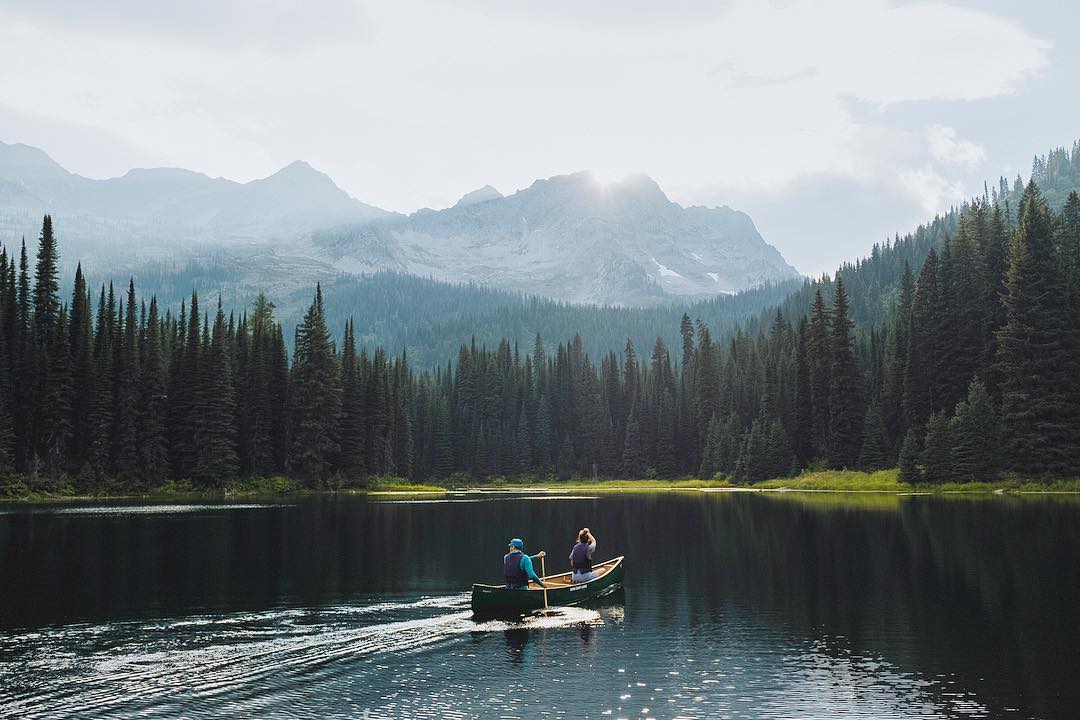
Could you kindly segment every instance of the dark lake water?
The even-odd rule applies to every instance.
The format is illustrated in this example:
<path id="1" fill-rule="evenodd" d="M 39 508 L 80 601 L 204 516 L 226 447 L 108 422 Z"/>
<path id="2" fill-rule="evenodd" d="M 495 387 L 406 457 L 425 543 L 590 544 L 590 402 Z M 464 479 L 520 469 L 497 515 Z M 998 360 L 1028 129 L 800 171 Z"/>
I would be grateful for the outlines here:
<path id="1" fill-rule="evenodd" d="M 1077 718 L 1080 707 L 1080 501 L 1069 499 L 658 493 L 588 497 L 480 496 L 403 500 L 321 497 L 286 503 L 0 506 L 0 717 L 227 717 L 905 718 Z M 548 549 L 548 571 L 564 564 L 575 530 L 590 525 L 599 539 L 598 558 L 627 555 L 626 588 L 597 607 L 515 621 L 473 621 L 468 605 L 472 580 L 497 581 L 506 539 L 521 535 L 531 550 Z"/>

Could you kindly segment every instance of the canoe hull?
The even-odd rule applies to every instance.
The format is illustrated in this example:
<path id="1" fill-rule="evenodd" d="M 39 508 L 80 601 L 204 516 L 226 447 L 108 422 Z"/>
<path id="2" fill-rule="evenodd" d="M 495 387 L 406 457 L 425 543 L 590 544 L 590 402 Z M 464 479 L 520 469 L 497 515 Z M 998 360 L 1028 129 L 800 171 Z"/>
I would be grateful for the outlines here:
<path id="1" fill-rule="evenodd" d="M 541 609 L 545 606 L 543 589 L 515 590 L 499 586 L 474 584 L 472 590 L 472 609 L 475 615 L 486 615 L 526 613 Z M 612 566 L 600 577 L 587 583 L 557 584 L 550 582 L 557 578 L 544 578 L 549 581 L 548 598 L 548 606 L 580 605 L 608 594 L 622 585 L 624 574 L 623 557 L 604 563 Z"/>

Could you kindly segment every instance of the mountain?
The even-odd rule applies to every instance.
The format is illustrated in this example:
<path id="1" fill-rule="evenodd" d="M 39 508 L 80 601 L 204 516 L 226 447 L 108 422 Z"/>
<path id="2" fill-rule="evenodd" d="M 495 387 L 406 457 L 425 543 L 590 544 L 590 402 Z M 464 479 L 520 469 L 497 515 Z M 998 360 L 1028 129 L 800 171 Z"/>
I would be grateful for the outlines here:
<path id="1" fill-rule="evenodd" d="M 51 213 L 67 234 L 65 244 L 71 252 L 109 256 L 170 257 L 254 241 L 292 240 L 317 228 L 342 223 L 365 222 L 392 214 L 351 198 L 328 177 L 304 162 L 295 162 L 266 178 L 243 183 L 176 168 L 134 169 L 120 177 L 102 180 L 90 179 L 68 172 L 39 149 L 24 145 L 0 143 L 0 232 L 5 240 L 36 236 L 42 214 Z"/>
<path id="2" fill-rule="evenodd" d="M 458 200 L 454 207 L 461 207 L 504 197 L 499 191 L 490 185 L 486 185 L 483 187 L 466 194 Z"/>
<path id="3" fill-rule="evenodd" d="M 118 178 L 95 180 L 70 173 L 38 148 L 0 143 L 0 242 L 14 247 L 22 236 L 36 238 L 42 214 L 51 213 L 63 234 L 65 267 L 80 259 L 93 275 L 142 272 L 150 262 L 159 275 L 162 264 L 182 267 L 191 259 L 234 263 L 244 268 L 245 285 L 279 287 L 286 293 L 318 277 L 388 271 L 460 283 L 474 283 L 571 302 L 626 306 L 648 306 L 710 298 L 799 276 L 760 235 L 748 215 L 729 208 L 682 207 L 670 201 L 655 182 L 642 174 L 608 185 L 585 172 L 539 180 L 507 197 L 489 185 L 464 195 L 454 206 L 443 210 L 422 209 L 408 216 L 384 211 L 349 196 L 323 173 L 302 162 L 294 162 L 269 177 L 243 183 L 176 168 L 135 169 Z"/>
<path id="4" fill-rule="evenodd" d="M 439 211 L 425 209 L 408 216 L 395 216 L 314 233 L 312 240 L 318 256 L 325 256 L 344 272 L 394 271 L 453 281 L 493 285 L 572 302 L 620 305 L 651 305 L 677 298 L 706 298 L 799 276 L 774 247 L 764 242 L 748 215 L 729 208 L 683 207 L 669 200 L 653 180 L 641 174 L 613 184 L 601 184 L 591 173 L 584 172 L 535 181 L 531 186 L 504 198 L 490 186 L 466 195 L 453 207 Z"/>

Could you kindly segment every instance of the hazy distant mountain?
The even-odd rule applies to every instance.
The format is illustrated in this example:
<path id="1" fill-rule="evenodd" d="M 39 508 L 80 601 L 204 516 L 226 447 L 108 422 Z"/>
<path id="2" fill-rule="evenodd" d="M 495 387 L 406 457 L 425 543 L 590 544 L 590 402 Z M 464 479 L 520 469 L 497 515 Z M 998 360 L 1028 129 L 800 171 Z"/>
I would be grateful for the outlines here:
<path id="1" fill-rule="evenodd" d="M 70 173 L 37 148 L 0 143 L 0 231 L 6 241 L 19 235 L 36 236 L 43 213 L 52 213 L 69 249 L 89 253 L 121 251 L 126 255 L 169 256 L 225 247 L 238 242 L 291 240 L 318 227 L 371 220 L 392 215 L 348 196 L 327 175 L 298 160 L 267 178 L 242 183 L 175 168 L 135 169 L 118 178 L 95 180 Z"/>
<path id="2" fill-rule="evenodd" d="M 388 270 L 457 281 L 469 281 L 505 287 L 569 301 L 625 305 L 655 304 L 673 296 L 687 298 L 707 297 L 799 276 L 776 249 L 762 239 L 748 215 L 728 208 L 683 207 L 670 201 L 655 182 L 643 175 L 606 186 L 586 172 L 537 180 L 532 186 L 504 198 L 490 186 L 467 195 L 453 207 L 442 211 L 422 210 L 408 216 L 398 216 L 315 233 L 313 240 L 317 254 L 325 253 L 340 269 L 350 272 Z"/>
<path id="3" fill-rule="evenodd" d="M 299 161 L 264 179 L 241 183 L 181 169 L 135 169 L 116 179 L 92 180 L 69 172 L 36 147 L 0 143 L 0 241 L 11 244 L 37 235 L 43 213 L 52 213 L 62 244 L 66 266 L 79 258 L 93 275 L 130 272 L 156 262 L 156 272 L 167 266 L 179 267 L 192 258 L 214 258 L 245 267 L 247 284 L 281 288 L 340 273 L 391 271 L 458 282 L 472 282 L 570 301 L 622 305 L 655 305 L 675 299 L 706 298 L 797 276 L 797 272 L 759 235 L 749 216 L 728 208 L 682 207 L 668 199 L 654 181 L 643 175 L 605 186 L 588 173 L 552 177 L 506 197 L 489 185 L 464 195 L 453 207 L 438 211 L 425 209 L 408 216 L 383 211 L 349 196 L 326 175 Z"/>

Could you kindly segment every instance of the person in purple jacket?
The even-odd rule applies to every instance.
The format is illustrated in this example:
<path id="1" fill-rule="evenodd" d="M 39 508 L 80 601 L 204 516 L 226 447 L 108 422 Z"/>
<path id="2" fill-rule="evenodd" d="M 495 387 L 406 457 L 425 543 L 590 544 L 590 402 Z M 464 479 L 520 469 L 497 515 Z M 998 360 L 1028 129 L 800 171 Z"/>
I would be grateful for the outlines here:
<path id="1" fill-rule="evenodd" d="M 571 582 L 587 582 L 597 578 L 599 574 L 593 570 L 592 561 L 596 546 L 596 540 L 587 526 L 579 532 L 577 542 L 571 551 L 570 560 L 572 569 Z"/>
<path id="2" fill-rule="evenodd" d="M 520 538 L 513 538 L 508 545 L 509 552 L 504 556 L 504 580 L 508 589 L 527 589 L 529 581 L 535 582 L 542 586 L 546 585 L 544 581 L 536 575 L 533 565 L 533 560 L 543 558 L 545 554 L 543 550 L 535 556 L 529 556 L 523 552 L 524 543 Z"/>

